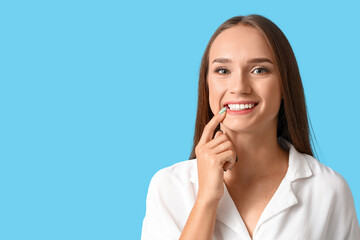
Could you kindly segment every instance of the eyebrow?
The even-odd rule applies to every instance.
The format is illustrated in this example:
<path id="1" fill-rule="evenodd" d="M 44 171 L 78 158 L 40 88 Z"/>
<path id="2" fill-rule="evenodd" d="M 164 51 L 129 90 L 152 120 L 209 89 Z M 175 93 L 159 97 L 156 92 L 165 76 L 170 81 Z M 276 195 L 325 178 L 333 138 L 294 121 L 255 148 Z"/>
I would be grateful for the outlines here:
<path id="1" fill-rule="evenodd" d="M 255 58 L 251 59 L 246 63 L 258 63 L 267 62 L 273 64 L 273 63 L 270 59 L 266 58 L 262 57 L 264 58 Z M 216 58 L 212 63 L 218 62 L 221 63 L 230 63 L 233 61 L 227 58 Z"/>

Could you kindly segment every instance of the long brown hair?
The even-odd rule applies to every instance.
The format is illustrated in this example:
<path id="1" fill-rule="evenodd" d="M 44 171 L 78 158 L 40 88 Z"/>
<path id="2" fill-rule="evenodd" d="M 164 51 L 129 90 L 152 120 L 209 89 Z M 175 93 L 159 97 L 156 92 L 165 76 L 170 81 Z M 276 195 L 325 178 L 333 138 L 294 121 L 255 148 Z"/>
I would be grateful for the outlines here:
<path id="1" fill-rule="evenodd" d="M 245 16 L 236 16 L 229 19 L 219 26 L 210 39 L 203 55 L 199 74 L 198 93 L 198 103 L 192 151 L 189 158 L 192 159 L 196 158 L 195 148 L 199 142 L 205 126 L 211 119 L 214 116 L 210 108 L 209 99 L 209 91 L 206 78 L 209 64 L 209 53 L 213 42 L 220 33 L 227 29 L 240 24 L 256 28 L 263 34 L 270 45 L 273 51 L 280 74 L 281 78 L 281 89 L 283 93 L 283 97 L 279 111 L 278 116 L 277 133 L 277 137 L 281 137 L 293 144 L 297 151 L 313 156 L 313 150 L 316 154 L 315 148 L 310 143 L 310 138 L 313 144 L 313 140 L 309 130 L 309 122 L 313 133 L 310 120 L 308 116 L 304 92 L 297 62 L 294 54 L 289 42 L 283 32 L 270 20 L 260 15 L 253 14 Z M 220 129 L 220 125 L 218 125 L 215 132 Z"/>

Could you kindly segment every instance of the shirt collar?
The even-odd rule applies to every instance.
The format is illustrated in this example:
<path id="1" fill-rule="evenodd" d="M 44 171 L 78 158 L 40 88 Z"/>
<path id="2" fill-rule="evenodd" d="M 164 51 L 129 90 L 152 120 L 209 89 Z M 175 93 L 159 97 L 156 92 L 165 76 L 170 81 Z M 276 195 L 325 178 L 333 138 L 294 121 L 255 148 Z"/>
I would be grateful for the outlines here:
<path id="1" fill-rule="evenodd" d="M 299 179 L 306 178 L 307 178 L 313 175 L 310 167 L 306 159 L 306 154 L 298 152 L 293 145 L 293 144 L 283 138 L 278 138 L 279 144 L 289 149 L 289 164 L 287 172 L 285 176 L 285 179 L 290 180 L 288 181 L 292 182 Z M 194 183 L 198 183 L 198 175 L 197 168 L 193 168 L 191 171 L 189 180 Z"/>
<path id="2" fill-rule="evenodd" d="M 287 172 L 274 195 L 264 210 L 257 224 L 253 234 L 255 236 L 261 225 L 277 215 L 279 213 L 297 204 L 298 200 L 292 188 L 291 183 L 296 180 L 309 177 L 313 175 L 306 158 L 306 154 L 298 152 L 291 143 L 282 138 L 278 139 L 280 145 L 289 150 L 289 164 Z M 237 214 L 237 208 L 228 191 L 224 182 L 224 195 L 219 204 L 217 211 L 217 219 L 222 222 L 244 239 L 251 239 L 249 235 L 245 224 L 240 215 L 241 214 Z M 190 174 L 190 181 L 197 184 L 198 180 L 197 168 L 193 168 Z"/>

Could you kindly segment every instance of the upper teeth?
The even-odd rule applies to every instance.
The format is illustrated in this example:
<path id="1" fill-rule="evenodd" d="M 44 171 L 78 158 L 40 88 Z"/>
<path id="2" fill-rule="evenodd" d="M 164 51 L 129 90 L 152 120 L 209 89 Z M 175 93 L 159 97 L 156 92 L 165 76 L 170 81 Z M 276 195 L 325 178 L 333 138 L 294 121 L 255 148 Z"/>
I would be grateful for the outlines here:
<path id="1" fill-rule="evenodd" d="M 254 104 L 228 104 L 228 105 L 231 111 L 232 110 L 240 110 L 252 108 L 256 105 Z"/>

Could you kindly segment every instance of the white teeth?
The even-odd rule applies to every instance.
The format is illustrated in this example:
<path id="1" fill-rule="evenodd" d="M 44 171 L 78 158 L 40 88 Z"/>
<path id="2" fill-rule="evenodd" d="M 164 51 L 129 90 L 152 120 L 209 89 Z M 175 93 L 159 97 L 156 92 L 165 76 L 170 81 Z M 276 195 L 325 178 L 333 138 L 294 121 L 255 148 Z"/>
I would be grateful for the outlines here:
<path id="1" fill-rule="evenodd" d="M 254 104 L 228 104 L 228 105 L 231 111 L 232 110 L 238 111 L 240 110 L 249 109 L 254 107 L 256 105 Z"/>

